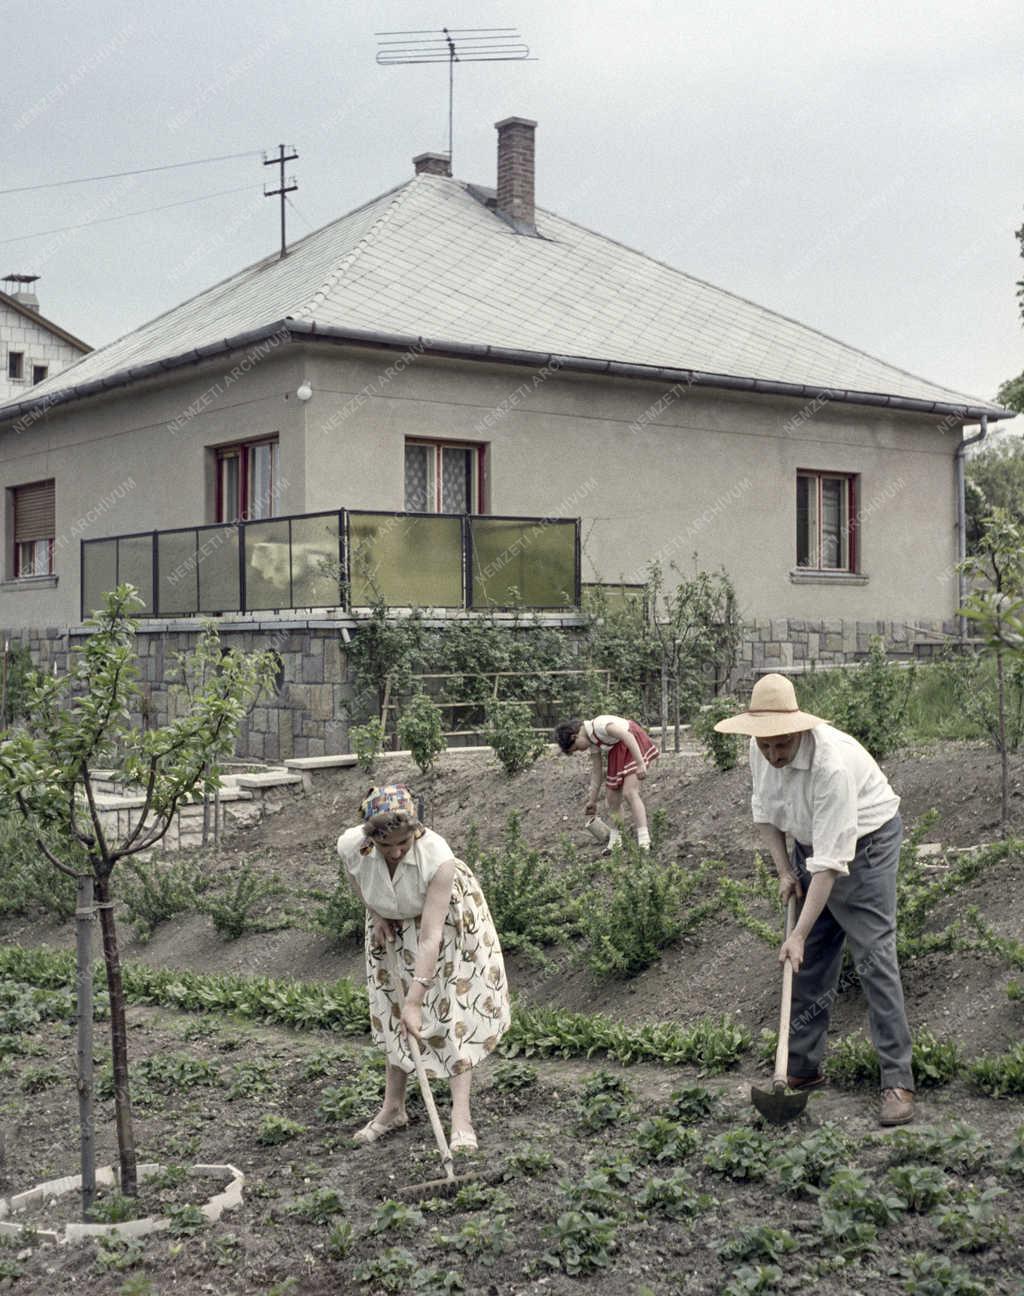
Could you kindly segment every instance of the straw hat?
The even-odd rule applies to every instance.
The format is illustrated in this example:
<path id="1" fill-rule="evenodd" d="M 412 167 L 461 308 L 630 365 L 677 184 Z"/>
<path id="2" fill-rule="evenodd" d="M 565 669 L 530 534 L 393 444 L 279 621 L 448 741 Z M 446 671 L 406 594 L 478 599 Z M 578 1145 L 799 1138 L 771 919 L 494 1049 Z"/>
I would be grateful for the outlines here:
<path id="1" fill-rule="evenodd" d="M 718 722 L 714 727 L 717 732 L 744 734 L 760 739 L 805 731 L 827 722 L 821 718 L 799 710 L 794 686 L 789 678 L 773 673 L 763 676 L 754 686 L 748 711 Z"/>

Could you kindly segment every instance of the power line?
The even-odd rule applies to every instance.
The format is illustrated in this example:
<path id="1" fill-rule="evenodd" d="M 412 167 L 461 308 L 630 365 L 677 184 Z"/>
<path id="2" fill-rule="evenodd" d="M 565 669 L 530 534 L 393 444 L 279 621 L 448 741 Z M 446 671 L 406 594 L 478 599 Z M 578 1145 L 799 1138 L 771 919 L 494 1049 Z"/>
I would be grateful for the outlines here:
<path id="1" fill-rule="evenodd" d="M 145 215 L 226 195 L 252 190 L 256 186 L 246 185 L 172 203 L 113 216 L 103 217 L 93 220 L 0 240 L 1 245 L 71 230 L 86 228 L 97 224 L 120 220 L 136 216 Z"/>
<path id="2" fill-rule="evenodd" d="M 245 152 L 202 159 L 101 175 L 71 179 L 34 185 L 0 190 L 0 196 L 68 185 L 144 174 L 212 163 L 221 161 L 262 155 L 261 150 L 251 150 Z"/>

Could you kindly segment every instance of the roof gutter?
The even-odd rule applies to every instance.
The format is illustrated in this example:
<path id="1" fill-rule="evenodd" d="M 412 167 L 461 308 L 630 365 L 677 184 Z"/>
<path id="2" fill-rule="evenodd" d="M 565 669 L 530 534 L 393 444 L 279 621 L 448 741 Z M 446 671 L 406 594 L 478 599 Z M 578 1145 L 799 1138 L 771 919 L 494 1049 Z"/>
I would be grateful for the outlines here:
<path id="1" fill-rule="evenodd" d="M 966 556 L 965 452 L 968 447 L 980 443 L 986 437 L 988 430 L 988 417 L 982 414 L 980 431 L 968 438 L 962 439 L 955 452 L 955 479 L 957 499 L 957 538 L 958 610 L 964 607 L 968 592 L 967 588 L 968 580 L 963 566 Z M 967 621 L 963 615 L 958 615 L 959 636 L 961 640 L 967 639 Z"/>
<path id="2" fill-rule="evenodd" d="M 71 385 L 35 400 L 29 399 L 10 405 L 1 416 L 30 426 L 47 410 L 256 345 L 270 336 L 282 335 L 282 341 L 321 341 L 353 346 L 428 354 L 449 358 L 560 370 L 569 372 L 741 392 L 769 396 L 855 404 L 912 413 L 942 415 L 959 421 L 974 422 L 990 417 L 1012 419 L 1016 412 L 995 406 L 925 400 L 871 392 L 751 378 L 689 369 L 682 369 L 450 341 L 356 329 L 345 329 L 288 318 L 157 361 L 124 369 L 106 377 Z"/>

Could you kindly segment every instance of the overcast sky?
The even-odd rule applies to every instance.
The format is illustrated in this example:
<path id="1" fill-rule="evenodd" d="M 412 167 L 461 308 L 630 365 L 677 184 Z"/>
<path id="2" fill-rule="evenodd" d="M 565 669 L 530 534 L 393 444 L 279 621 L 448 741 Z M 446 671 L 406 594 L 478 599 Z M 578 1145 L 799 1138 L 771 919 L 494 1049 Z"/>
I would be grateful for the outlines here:
<path id="1" fill-rule="evenodd" d="M 174 3 L 37 0 L 4 24 L 5 188 L 255 150 L 256 156 L 127 179 L 0 195 L 0 272 L 36 273 L 42 312 L 96 347 L 108 342 L 277 247 L 278 201 L 260 196 L 269 176 L 257 153 L 285 142 L 298 150 L 288 232 L 297 238 L 409 177 L 413 154 L 447 147 L 447 67 L 379 67 L 375 60 L 379 30 L 516 25 L 537 61 L 467 65 L 456 68 L 454 172 L 461 179 L 494 185 L 496 120 L 514 114 L 537 119 L 537 200 L 540 205 L 934 381 L 986 398 L 1024 367 L 1024 335 L 1014 287 L 1024 270 L 1013 231 L 1024 222 L 1024 13 L 1019 0 L 855 2 L 610 3 L 605 0 L 288 0 L 178 0 Z M 19 236 L 247 186 L 247 190 L 72 232 L 9 241 Z"/>

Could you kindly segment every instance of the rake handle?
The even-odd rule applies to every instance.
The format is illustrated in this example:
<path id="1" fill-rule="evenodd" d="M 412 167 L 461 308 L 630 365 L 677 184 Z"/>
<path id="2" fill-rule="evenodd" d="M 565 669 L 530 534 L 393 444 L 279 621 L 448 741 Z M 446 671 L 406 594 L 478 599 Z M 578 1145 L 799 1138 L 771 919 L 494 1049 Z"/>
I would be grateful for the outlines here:
<path id="1" fill-rule="evenodd" d="M 421 1095 L 427 1111 L 446 1177 L 450 1180 L 454 1179 L 453 1158 L 439 1116 L 423 1063 L 418 1042 L 411 1032 L 407 1032 L 407 1042 L 414 1064 Z M 396 951 L 389 946 L 388 951 L 389 970 L 393 981 L 400 1011 L 404 1011 L 405 999 L 396 957 Z"/>
<path id="2" fill-rule="evenodd" d="M 773 1085 L 775 1089 L 785 1089 L 788 1071 L 789 1039 L 792 999 L 793 971 L 792 965 L 788 959 L 783 963 L 783 983 L 780 1010 L 778 1040 L 776 1052 Z M 786 923 L 786 939 L 791 934 L 795 921 L 796 900 L 791 894 L 787 903 Z"/>

